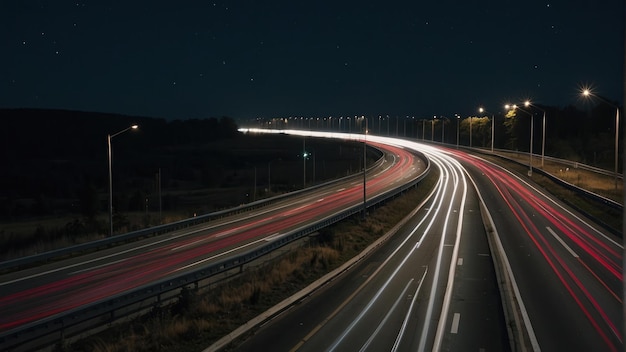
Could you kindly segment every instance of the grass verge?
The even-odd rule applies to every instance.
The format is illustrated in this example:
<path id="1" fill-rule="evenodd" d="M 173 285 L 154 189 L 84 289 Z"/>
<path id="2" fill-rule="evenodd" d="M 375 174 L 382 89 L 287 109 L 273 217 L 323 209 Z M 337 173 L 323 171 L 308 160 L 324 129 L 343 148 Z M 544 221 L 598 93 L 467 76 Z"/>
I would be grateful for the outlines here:
<path id="1" fill-rule="evenodd" d="M 589 215 L 615 231 L 621 232 L 623 221 L 622 212 L 606 205 L 593 201 L 588 198 L 566 188 L 556 183 L 551 179 L 537 172 L 533 172 L 532 180 L 547 191 L 564 202 Z M 617 190 L 613 190 L 613 182 L 610 177 L 604 176 L 591 172 L 586 172 L 582 170 L 572 171 L 568 174 L 559 172 L 559 167 L 552 165 L 546 165 L 546 171 L 563 180 L 611 199 L 616 200 L 621 203 L 619 199 L 621 196 L 621 187 Z M 482 155 L 484 157 L 509 170 L 514 171 L 521 175 L 526 175 L 528 167 L 500 158 Z M 573 182 L 573 177 L 584 180 L 584 182 Z"/>

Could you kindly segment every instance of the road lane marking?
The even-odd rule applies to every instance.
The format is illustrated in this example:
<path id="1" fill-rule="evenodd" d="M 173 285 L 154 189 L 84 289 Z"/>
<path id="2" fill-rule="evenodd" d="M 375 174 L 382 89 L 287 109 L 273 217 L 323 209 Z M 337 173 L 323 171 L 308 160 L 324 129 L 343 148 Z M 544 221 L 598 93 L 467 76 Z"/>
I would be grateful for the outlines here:
<path id="1" fill-rule="evenodd" d="M 68 274 L 68 275 L 72 275 L 85 272 L 104 267 L 122 262 L 126 260 L 126 258 L 122 259 L 111 262 L 103 263 L 105 264 L 95 266 L 80 270 L 74 271 Z"/>
<path id="2" fill-rule="evenodd" d="M 448 166 L 448 182 L 454 182 L 454 188 L 451 196 L 454 200 L 459 191 L 461 199 L 456 227 L 456 238 L 451 257 L 451 265 L 458 257 L 463 225 L 464 212 L 468 195 L 468 190 L 467 179 L 464 175 L 462 166 L 457 162 L 452 160 L 447 162 Z M 453 291 L 456 266 L 450 265 L 448 273 L 447 282 L 445 290 L 443 294 L 443 299 L 439 321 L 436 328 L 432 350 L 440 350 L 443 338 L 447 318 Z M 425 321 L 429 321 L 434 313 L 435 298 L 438 288 L 438 284 L 442 279 L 439 274 L 442 269 L 444 242 L 448 234 L 447 228 L 453 208 L 451 202 L 448 208 L 444 223 L 443 234 L 437 254 L 437 260 L 434 273 L 433 285 L 431 285 L 429 298 L 425 317 Z M 427 338 L 430 327 L 428 323 L 423 325 L 418 349 L 418 351 L 425 351 Z"/>
<path id="3" fill-rule="evenodd" d="M 242 249 L 242 248 L 250 246 L 255 245 L 263 241 L 264 241 L 264 239 L 260 239 L 238 247 L 230 249 L 230 250 L 223 252 L 217 254 L 207 258 L 199 260 L 182 267 L 176 269 L 169 272 L 170 273 L 172 273 L 187 269 L 194 266 L 205 263 L 206 262 Z"/>
<path id="4" fill-rule="evenodd" d="M 281 236 L 280 232 L 277 232 L 264 238 L 264 240 L 268 242 L 273 240 Z"/>
<path id="5" fill-rule="evenodd" d="M 573 257 L 578 258 L 579 256 L 562 240 L 550 227 L 546 227 L 546 228 L 555 239 L 561 243 L 561 244 Z"/>
<path id="6" fill-rule="evenodd" d="M 365 351 L 369 346 L 380 331 L 386 323 L 389 318 L 393 313 L 396 309 L 399 303 L 405 299 L 406 293 L 409 287 L 414 280 L 414 278 L 411 278 L 406 285 L 404 289 L 398 297 L 391 308 L 387 312 L 387 313 L 383 319 L 378 325 L 376 329 L 365 343 L 361 348 L 360 351 Z"/>
<path id="7" fill-rule="evenodd" d="M 463 258 L 458 258 L 457 263 L 458 266 L 462 266 L 463 264 Z"/>
<path id="8" fill-rule="evenodd" d="M 169 237 L 155 242 L 149 243 L 143 245 L 118 252 L 88 260 L 45 271 L 43 272 L 5 282 L 0 283 L 0 286 L 2 286 L 38 277 L 68 269 L 95 262 L 114 257 L 120 255 L 135 251 L 158 244 L 169 241 L 172 239 L 178 238 L 183 236 L 186 234 L 181 234 L 175 236 Z M 128 258 L 124 258 L 115 262 L 115 263 L 130 259 Z"/>
<path id="9" fill-rule="evenodd" d="M 458 332 L 459 325 L 460 319 L 460 313 L 454 313 L 451 329 L 451 333 L 453 334 L 457 334 Z"/>
<path id="10" fill-rule="evenodd" d="M 393 346 L 390 352 L 396 352 L 404 335 L 407 326 L 412 312 L 423 283 L 426 276 L 428 272 L 428 267 L 426 267 L 424 272 L 421 278 L 414 294 L 412 298 L 411 303 L 408 309 L 401 328 L 397 336 Z"/>

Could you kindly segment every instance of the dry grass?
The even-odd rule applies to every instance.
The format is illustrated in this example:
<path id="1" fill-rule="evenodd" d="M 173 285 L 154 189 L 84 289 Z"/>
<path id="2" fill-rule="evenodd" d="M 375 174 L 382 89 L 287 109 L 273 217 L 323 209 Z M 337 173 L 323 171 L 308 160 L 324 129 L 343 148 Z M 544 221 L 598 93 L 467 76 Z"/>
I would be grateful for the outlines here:
<path id="1" fill-rule="evenodd" d="M 93 220 L 101 230 L 83 231 L 76 235 L 67 230 L 74 224 L 85 225 L 86 220 L 81 220 L 75 217 L 46 217 L 35 221 L 6 223 L 0 224 L 0 261 L 17 258 L 98 240 L 107 237 L 108 225 L 108 217 L 100 217 Z M 145 213 L 130 213 L 126 216 L 130 224 L 127 230 L 143 228 L 147 226 L 154 226 L 158 223 L 145 223 Z M 169 223 L 189 218 L 183 214 L 167 213 L 164 217 L 163 223 Z"/>
<path id="2" fill-rule="evenodd" d="M 623 225 L 623 219 L 621 211 L 616 210 L 610 207 L 591 200 L 557 184 L 549 178 L 535 172 L 532 177 L 533 181 L 535 182 L 558 198 L 592 216 L 596 219 L 604 223 L 613 229 L 620 231 Z M 615 181 L 612 176 L 600 175 L 596 173 L 579 169 L 569 169 L 564 165 L 550 162 L 546 162 L 544 170 L 554 176 L 572 184 L 623 204 L 622 193 L 623 195 L 623 183 L 618 181 L 617 188 L 615 186 Z M 528 167 L 505 161 L 499 158 L 488 157 L 510 170 L 514 170 L 521 174 L 526 174 Z M 535 159 L 536 166 L 540 167 L 540 161 Z M 525 158 L 519 162 L 529 161 Z"/>
<path id="3" fill-rule="evenodd" d="M 623 204 L 623 191 L 624 185 L 622 181 L 618 180 L 616 188 L 616 185 L 614 176 L 600 174 L 590 171 L 573 167 L 568 165 L 550 161 L 545 161 L 542 168 L 540 158 L 533 158 L 533 168 L 541 169 L 554 176 L 567 182 Z M 520 153 L 501 153 L 508 157 L 527 165 L 529 161 L 528 156 Z M 502 159 L 498 159 L 497 163 L 502 163 Z"/>

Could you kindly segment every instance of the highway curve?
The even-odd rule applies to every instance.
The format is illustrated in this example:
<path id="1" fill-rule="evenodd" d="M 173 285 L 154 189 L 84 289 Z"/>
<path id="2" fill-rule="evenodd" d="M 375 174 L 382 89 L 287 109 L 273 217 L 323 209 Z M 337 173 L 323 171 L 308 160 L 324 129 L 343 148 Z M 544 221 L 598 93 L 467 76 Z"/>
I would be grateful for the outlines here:
<path id="1" fill-rule="evenodd" d="M 303 194 L 254 211 L 141 241 L 31 269 L 6 274 L 0 277 L 0 332 L 17 329 L 24 324 L 61 314 L 70 310 L 99 301 L 120 293 L 130 291 L 139 286 L 183 272 L 193 270 L 229 255 L 264 244 L 295 228 L 342 210 L 363 201 L 363 187 L 359 177 Z M 385 161 L 379 168 L 368 173 L 367 188 L 368 197 L 379 194 L 420 175 L 424 171 L 425 163 L 408 151 L 395 147 L 378 145 L 385 153 Z"/>
<path id="2" fill-rule="evenodd" d="M 243 351 L 263 349 L 300 351 L 381 350 L 452 351 L 503 350 L 548 351 L 623 351 L 622 291 L 623 285 L 621 264 L 623 247 L 617 238 L 541 189 L 525 176 L 517 175 L 483 159 L 459 150 L 432 146 L 399 139 L 368 136 L 373 141 L 416 149 L 428 156 L 441 171 L 441 177 L 435 193 L 423 204 L 419 205 L 411 219 L 381 247 L 356 266 L 286 313 L 262 327 L 236 350 Z M 493 264 L 508 275 L 504 309 L 497 309 L 501 299 L 493 290 L 498 286 Z M 482 218 L 495 230 L 487 234 Z M 337 136 L 332 134 L 310 132 L 314 135 Z M 486 205 L 482 215 L 478 202 Z M 500 259 L 492 261 L 494 251 Z M 488 237 L 492 240 L 489 247 L 485 245 Z"/>

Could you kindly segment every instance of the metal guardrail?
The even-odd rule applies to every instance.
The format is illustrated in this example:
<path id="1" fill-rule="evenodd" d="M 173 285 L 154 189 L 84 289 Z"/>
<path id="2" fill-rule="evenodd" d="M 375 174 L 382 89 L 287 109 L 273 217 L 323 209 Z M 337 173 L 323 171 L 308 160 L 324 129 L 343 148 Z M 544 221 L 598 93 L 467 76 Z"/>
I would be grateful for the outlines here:
<path id="1" fill-rule="evenodd" d="M 592 200 L 606 205 L 617 210 L 623 210 L 623 205 L 617 202 L 572 184 L 557 177 L 539 168 L 533 167 L 533 171 L 549 178 L 554 182 L 568 189 L 586 197 Z M 613 176 L 614 173 L 587 165 L 555 158 L 550 158 L 554 161 L 574 166 L 575 165 L 579 168 L 596 172 L 594 169 L 605 171 L 605 175 Z M 493 153 L 495 156 L 517 164 L 523 166 L 528 166 L 528 164 L 523 163 L 511 158 L 498 154 Z"/>
<path id="2" fill-rule="evenodd" d="M 624 205 L 620 203 L 587 190 L 579 187 L 561 179 L 537 167 L 533 167 L 533 171 L 541 174 L 549 178 L 556 183 L 568 189 L 586 197 L 592 200 L 606 205 L 617 210 L 623 210 Z M 504 149 L 494 149 L 493 154 L 490 149 L 474 147 L 470 148 L 466 146 L 459 146 L 463 149 L 489 155 L 492 155 L 528 168 L 528 164 L 506 156 L 501 154 L 507 154 L 516 153 L 528 155 L 528 152 L 520 152 Z M 553 157 L 543 156 L 546 160 L 572 166 L 572 167 L 589 171 L 608 176 L 615 176 L 614 172 L 578 162 Z M 541 159 L 541 155 L 533 154 L 533 158 Z M 623 174 L 618 174 L 616 178 L 623 179 Z M 440 145 L 442 143 L 434 143 Z"/>
<path id="3" fill-rule="evenodd" d="M 54 258 L 101 248 L 106 248 L 112 246 L 117 243 L 122 243 L 132 241 L 142 237 L 149 237 L 175 231 L 216 220 L 222 218 L 246 212 L 270 205 L 289 198 L 339 182 L 355 178 L 361 177 L 362 173 L 357 173 L 307 188 L 287 193 L 270 198 L 256 201 L 236 207 L 166 224 L 130 232 L 98 240 L 45 252 L 33 255 L 0 262 L 0 271 L 16 267 L 31 265 L 40 262 L 45 262 Z M 381 154 L 376 163 L 368 168 L 368 172 L 378 167 L 383 163 L 385 154 L 381 150 L 374 148 Z"/>
<path id="4" fill-rule="evenodd" d="M 616 177 L 615 172 L 605 169 L 593 166 L 578 162 L 544 155 L 543 157 L 545 161 L 548 161 L 570 166 L 576 169 L 580 169 L 590 171 L 602 175 Z M 495 152 L 502 153 L 517 153 L 524 154 L 528 155 L 528 152 L 519 152 L 511 150 L 503 149 L 494 149 L 494 154 Z M 537 160 L 541 160 L 541 155 L 533 153 L 533 159 Z M 482 152 L 491 152 L 480 148 L 471 148 L 474 149 L 479 150 Z M 617 176 L 618 179 L 623 179 L 623 174 L 618 173 Z"/>
<path id="5" fill-rule="evenodd" d="M 363 208 L 363 204 L 355 204 L 354 206 L 287 233 L 261 247 L 250 250 L 241 254 L 232 256 L 193 271 L 158 281 L 60 314 L 22 325 L 22 326 L 0 333 L 0 350 L 4 351 L 14 349 L 19 346 L 30 346 L 23 350 L 35 349 L 52 345 L 60 340 L 85 332 L 120 318 L 146 309 L 146 306 L 131 309 L 127 308 L 140 303 L 146 303 L 150 308 L 158 303 L 163 295 L 173 291 L 179 291 L 184 287 L 232 270 L 238 268 L 270 253 L 275 250 L 339 221 L 359 213 Z M 414 152 L 427 163 L 426 170 L 413 180 L 396 188 L 368 199 L 364 205 L 368 208 L 392 198 L 419 184 L 430 172 L 431 166 L 429 159 L 420 153 Z"/>
<path id="6" fill-rule="evenodd" d="M 622 212 L 623 210 L 623 205 L 617 202 L 567 182 L 539 168 L 533 168 L 534 171 L 550 179 L 563 187 L 597 203 L 603 204 L 615 210 Z M 608 231 L 617 236 L 623 236 L 622 231 L 613 227 L 572 203 L 564 199 L 563 201 L 599 224 Z M 524 166 L 528 166 L 528 165 L 502 155 L 494 153 L 493 155 L 511 162 Z M 613 176 L 613 173 L 609 174 Z"/>

